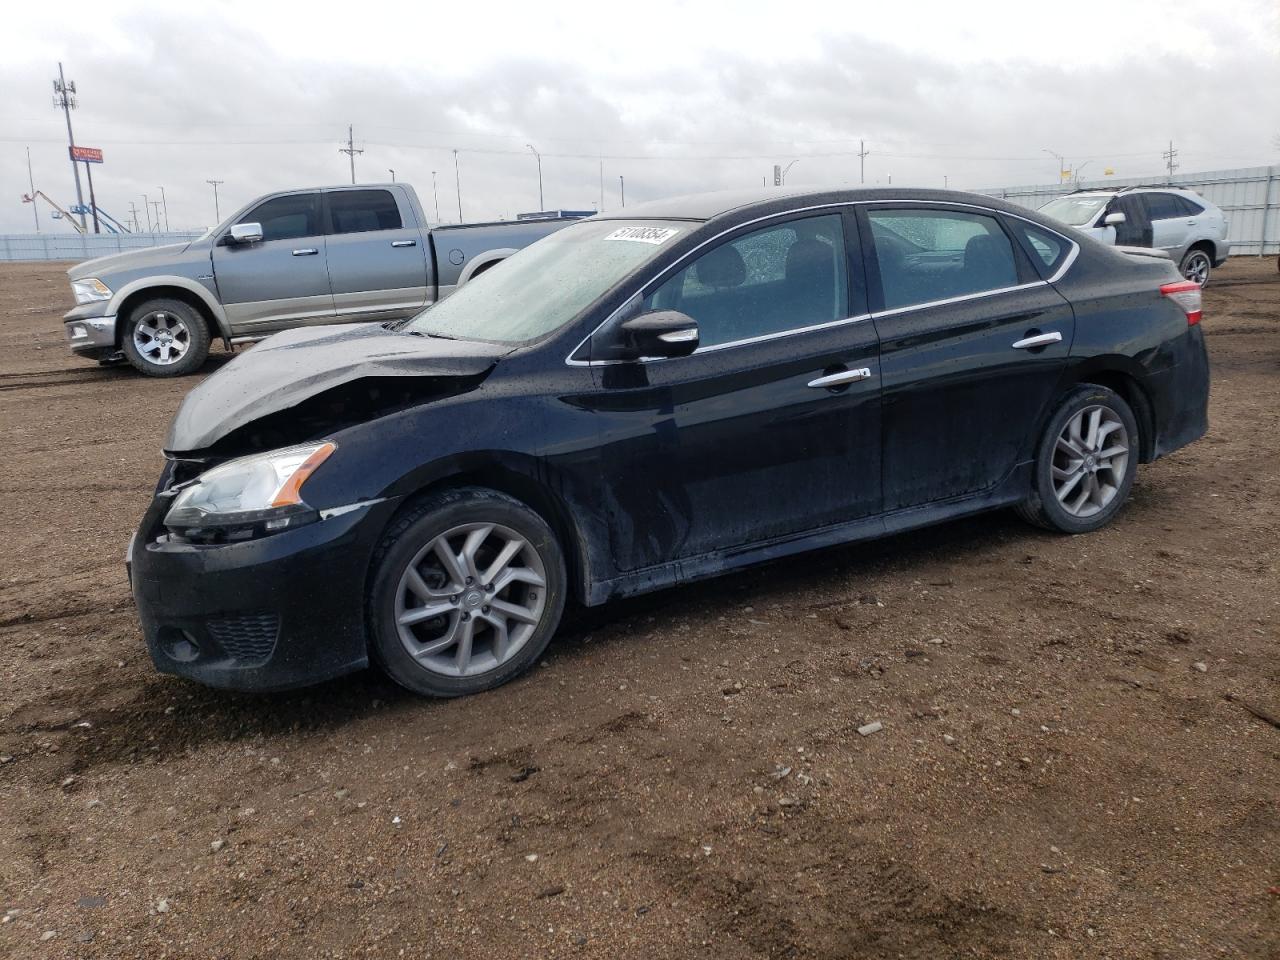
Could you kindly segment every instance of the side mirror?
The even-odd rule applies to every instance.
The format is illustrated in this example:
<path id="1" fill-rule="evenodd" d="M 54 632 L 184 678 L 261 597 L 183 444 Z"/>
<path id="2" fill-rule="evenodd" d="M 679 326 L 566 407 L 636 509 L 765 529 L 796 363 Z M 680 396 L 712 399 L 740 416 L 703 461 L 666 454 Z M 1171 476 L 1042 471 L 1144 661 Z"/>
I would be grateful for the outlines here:
<path id="1" fill-rule="evenodd" d="M 592 359 L 637 360 L 644 358 L 669 358 L 687 356 L 699 347 L 699 333 L 696 320 L 676 310 L 660 310 L 636 315 L 622 322 L 609 334 L 592 344 Z"/>
<path id="2" fill-rule="evenodd" d="M 1115 227 L 1126 222 L 1126 215 L 1122 212 L 1114 212 L 1106 215 L 1103 221 L 1103 225 Z"/>
<path id="3" fill-rule="evenodd" d="M 231 243 L 240 244 L 249 244 L 263 241 L 263 231 L 260 223 L 242 223 L 232 226 L 228 238 Z"/>

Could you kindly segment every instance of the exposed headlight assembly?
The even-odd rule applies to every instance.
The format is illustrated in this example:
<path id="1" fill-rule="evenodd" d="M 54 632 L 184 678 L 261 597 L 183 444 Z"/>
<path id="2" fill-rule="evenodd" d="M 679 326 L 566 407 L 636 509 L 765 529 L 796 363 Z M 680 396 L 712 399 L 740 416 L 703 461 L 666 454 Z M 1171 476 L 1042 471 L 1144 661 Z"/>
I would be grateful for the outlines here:
<path id="1" fill-rule="evenodd" d="M 101 280 L 94 278 L 88 278 L 70 282 L 77 303 L 82 304 L 97 301 L 110 300 L 112 292 Z"/>
<path id="2" fill-rule="evenodd" d="M 318 512 L 303 501 L 301 491 L 302 483 L 338 448 L 332 441 L 298 446 L 231 460 L 202 474 L 178 492 L 163 522 L 172 533 L 194 540 L 242 540 L 303 525 L 318 519 Z"/>

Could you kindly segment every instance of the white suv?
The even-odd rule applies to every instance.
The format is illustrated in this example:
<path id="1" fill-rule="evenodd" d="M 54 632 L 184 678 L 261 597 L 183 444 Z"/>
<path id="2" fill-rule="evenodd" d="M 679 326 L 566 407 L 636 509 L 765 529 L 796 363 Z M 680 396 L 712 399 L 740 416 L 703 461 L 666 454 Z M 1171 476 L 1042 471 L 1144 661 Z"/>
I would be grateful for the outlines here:
<path id="1" fill-rule="evenodd" d="M 1208 280 L 1211 268 L 1223 264 L 1228 256 L 1228 222 L 1221 210 L 1193 191 L 1171 187 L 1128 187 L 1112 190 L 1081 190 L 1052 200 L 1040 208 L 1041 213 L 1074 227 L 1106 244 L 1153 248 L 1163 250 L 1179 265 L 1183 276 L 1203 286 Z"/>

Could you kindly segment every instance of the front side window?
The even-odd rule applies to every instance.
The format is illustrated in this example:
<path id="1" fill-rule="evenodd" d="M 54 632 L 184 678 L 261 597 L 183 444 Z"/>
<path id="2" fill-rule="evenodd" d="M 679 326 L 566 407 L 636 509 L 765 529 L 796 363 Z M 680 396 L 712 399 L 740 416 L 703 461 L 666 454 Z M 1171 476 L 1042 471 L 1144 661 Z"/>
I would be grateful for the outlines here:
<path id="1" fill-rule="evenodd" d="M 337 234 L 397 230 L 402 227 L 402 221 L 394 196 L 387 190 L 345 190 L 329 192 L 326 197 L 329 211 L 330 233 Z"/>
<path id="2" fill-rule="evenodd" d="M 1019 282 L 1013 245 L 995 217 L 947 210 L 871 208 L 868 213 L 876 255 L 885 309 L 894 309 L 1014 286 Z"/>
<path id="3" fill-rule="evenodd" d="M 847 268 L 841 215 L 827 215 L 795 220 L 756 230 L 714 247 L 667 280 L 644 300 L 644 310 L 679 309 L 698 323 L 700 344 L 705 347 L 737 342 L 845 319 L 848 315 Z"/>
<path id="4" fill-rule="evenodd" d="M 238 223 L 259 223 L 262 228 L 264 241 L 295 239 L 320 235 L 318 212 L 318 194 L 295 194 L 266 200 L 240 219 Z"/>

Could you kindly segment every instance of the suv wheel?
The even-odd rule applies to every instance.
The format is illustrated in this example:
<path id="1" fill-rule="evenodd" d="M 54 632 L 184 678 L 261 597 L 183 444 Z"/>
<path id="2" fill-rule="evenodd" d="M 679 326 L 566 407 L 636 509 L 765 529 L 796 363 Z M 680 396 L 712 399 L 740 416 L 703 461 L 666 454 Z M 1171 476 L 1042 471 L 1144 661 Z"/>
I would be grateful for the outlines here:
<path id="1" fill-rule="evenodd" d="M 391 678 L 411 691 L 428 696 L 451 697 L 483 691 L 507 682 L 528 668 L 543 653 L 559 623 L 564 606 L 566 574 L 562 551 L 551 528 L 538 514 L 510 496 L 480 488 L 466 488 L 433 495 L 391 525 L 375 553 L 368 602 L 372 654 Z"/>
<path id="2" fill-rule="evenodd" d="M 1193 248 L 1184 255 L 1180 265 L 1180 271 L 1186 280 L 1190 280 L 1203 287 L 1208 281 L 1212 266 L 1211 258 L 1207 252 L 1199 248 Z"/>
<path id="3" fill-rule="evenodd" d="M 126 358 L 140 373 L 155 377 L 174 377 L 192 373 L 203 364 L 208 355 L 210 340 L 208 327 L 199 312 L 183 301 L 171 299 L 154 299 L 143 303 L 133 310 L 123 335 L 121 345 Z"/>
<path id="4" fill-rule="evenodd" d="M 1120 509 L 1131 491 L 1138 460 L 1139 431 L 1135 416 L 1126 401 L 1115 392 L 1099 385 L 1083 384 L 1072 390 L 1061 402 L 1050 420 L 1037 450 L 1031 496 L 1016 508 L 1022 518 L 1047 529 L 1073 534 L 1091 532 L 1107 524 Z"/>

